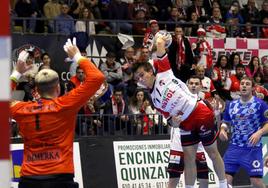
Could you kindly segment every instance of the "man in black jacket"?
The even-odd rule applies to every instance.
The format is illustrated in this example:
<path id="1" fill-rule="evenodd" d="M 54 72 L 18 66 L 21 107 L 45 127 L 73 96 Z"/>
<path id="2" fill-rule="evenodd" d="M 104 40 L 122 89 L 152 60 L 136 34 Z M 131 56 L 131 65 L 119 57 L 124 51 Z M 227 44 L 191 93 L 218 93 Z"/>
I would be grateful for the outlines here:
<path id="1" fill-rule="evenodd" d="M 185 37 L 183 32 L 183 28 L 179 26 L 178 25 L 175 29 L 175 36 L 174 34 L 172 43 L 169 48 L 168 55 L 172 70 L 175 76 L 180 79 L 184 82 L 186 82 L 193 73 L 194 75 L 193 66 L 194 60 L 192 51 L 191 46 L 189 40 Z"/>

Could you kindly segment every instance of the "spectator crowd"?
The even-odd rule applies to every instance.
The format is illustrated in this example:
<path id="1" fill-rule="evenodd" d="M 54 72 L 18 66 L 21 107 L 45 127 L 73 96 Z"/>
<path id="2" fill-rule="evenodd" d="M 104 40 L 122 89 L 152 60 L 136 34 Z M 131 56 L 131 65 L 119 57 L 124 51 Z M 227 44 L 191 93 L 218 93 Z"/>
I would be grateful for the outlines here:
<path id="1" fill-rule="evenodd" d="M 180 0 L 172 1 L 156 1 L 134 0 L 134 2 L 127 2 L 120 0 L 103 1 L 72 0 L 66 1 L 51 0 L 47 2 L 32 0 L 18 0 L 11 14 L 18 17 L 30 17 L 27 27 L 29 32 L 39 32 L 39 25 L 46 26 L 49 32 L 55 32 L 73 36 L 83 33 L 87 36 L 104 32 L 115 34 L 120 32 L 131 35 L 144 35 L 143 44 L 138 48 L 131 46 L 125 46 L 122 53 L 113 52 L 109 51 L 106 55 L 106 60 L 98 66 L 107 79 L 95 96 L 90 99 L 79 112 L 76 130 L 77 135 L 102 135 L 106 133 L 113 134 L 121 133 L 128 134 L 140 134 L 147 135 L 168 132 L 167 121 L 160 115 L 156 111 L 149 96 L 150 91 L 140 84 L 133 77 L 132 66 L 137 63 L 148 62 L 152 64 L 155 57 L 154 48 L 155 34 L 163 28 L 172 33 L 172 41 L 167 50 L 170 65 L 175 76 L 186 83 L 191 76 L 195 75 L 201 79 L 202 87 L 198 94 L 200 98 L 209 101 L 217 113 L 223 112 L 225 106 L 229 101 L 240 98 L 240 82 L 244 75 L 254 80 L 254 95 L 263 100 L 268 101 L 268 56 L 261 57 L 252 56 L 248 65 L 242 62 L 240 54 L 234 51 L 231 55 L 220 55 L 215 62 L 212 62 L 212 49 L 207 41 L 207 37 L 224 37 L 228 36 L 252 38 L 257 38 L 256 28 L 251 24 L 268 24 L 268 1 L 264 0 L 261 7 L 257 7 L 255 0 L 249 0 L 244 4 L 240 1 L 217 1 L 203 0 L 184 1 Z M 44 53 L 41 57 L 42 62 L 40 67 L 34 67 L 25 73 L 19 82 L 17 88 L 25 92 L 23 101 L 38 100 L 39 95 L 35 89 L 34 78 L 38 71 L 51 68 L 50 64 L 53 59 L 48 53 Z M 85 77 L 82 68 L 71 66 L 73 71 L 72 76 L 66 88 L 62 88 L 62 95 L 84 83 Z M 135 22 L 120 22 L 118 25 L 112 22 L 97 22 L 93 19 L 130 20 Z M 263 26 L 260 31 L 260 37 L 267 37 L 268 27 Z M 197 41 L 191 45 L 186 35 L 197 36 Z M 45 17 L 49 19 L 46 23 L 33 19 L 37 17 Z M 30 55 L 27 61 L 31 64 L 34 54 L 29 50 Z M 84 48 L 80 50 L 83 56 L 87 56 Z M 21 20 L 16 20 L 15 25 L 22 25 Z M 231 24 L 232 29 L 225 27 L 225 23 Z M 246 24 L 242 27 L 237 27 L 237 24 Z M 169 21 L 162 25 L 160 21 Z"/>
<path id="2" fill-rule="evenodd" d="M 78 32 L 84 32 L 89 35 L 101 33 L 116 34 L 120 32 L 126 34 L 143 35 L 147 32 L 148 20 L 157 20 L 165 23 L 159 25 L 161 29 L 165 29 L 173 32 L 176 26 L 183 25 L 186 36 L 197 36 L 197 30 L 200 26 L 204 26 L 209 36 L 222 37 L 228 36 L 235 37 L 255 38 L 259 36 L 263 38 L 268 38 L 268 1 L 247 0 L 157 0 L 15 0 L 11 1 L 10 12 L 13 18 L 15 30 L 21 29 L 22 26 L 26 28 L 26 32 L 41 32 L 58 33 L 68 35 Z M 255 24 L 262 24 L 258 30 Z M 23 22 L 22 18 L 26 18 L 28 20 Z"/>

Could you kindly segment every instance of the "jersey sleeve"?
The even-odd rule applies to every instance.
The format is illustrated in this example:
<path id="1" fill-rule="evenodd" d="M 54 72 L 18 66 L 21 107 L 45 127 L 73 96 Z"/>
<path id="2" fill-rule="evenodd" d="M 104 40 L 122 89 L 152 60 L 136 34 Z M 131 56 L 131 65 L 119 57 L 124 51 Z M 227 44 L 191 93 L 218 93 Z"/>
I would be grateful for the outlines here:
<path id="1" fill-rule="evenodd" d="M 210 80 L 210 92 L 213 93 L 211 92 L 216 92 L 215 86 L 214 85 L 211 79 Z"/>
<path id="2" fill-rule="evenodd" d="M 17 113 L 16 113 L 21 107 L 25 106 L 26 102 L 18 101 L 14 100 L 10 102 L 10 110 L 12 118 L 16 119 L 16 117 Z"/>
<path id="3" fill-rule="evenodd" d="M 57 98 L 57 103 L 66 107 L 72 108 L 79 109 L 88 101 L 90 97 L 94 95 L 104 81 L 105 77 L 101 71 L 92 63 L 91 63 L 89 59 L 85 58 L 81 58 L 78 63 L 79 63 L 79 67 L 84 70 L 85 76 L 85 80 L 83 84 L 72 90 L 64 96 Z"/>
<path id="4" fill-rule="evenodd" d="M 163 56 L 157 59 L 155 59 L 153 64 L 155 69 L 157 73 L 159 73 L 167 71 L 171 69 L 169 61 L 168 56 L 169 55 L 165 54 Z"/>

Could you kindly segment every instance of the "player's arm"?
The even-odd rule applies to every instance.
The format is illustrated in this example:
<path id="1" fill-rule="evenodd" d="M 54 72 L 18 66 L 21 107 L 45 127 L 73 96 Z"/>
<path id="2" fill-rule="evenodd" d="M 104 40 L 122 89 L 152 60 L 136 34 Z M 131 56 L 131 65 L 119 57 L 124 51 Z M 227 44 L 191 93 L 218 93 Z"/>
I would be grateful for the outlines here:
<path id="1" fill-rule="evenodd" d="M 17 85 L 18 81 L 23 74 L 24 73 L 32 67 L 32 65 L 27 65 L 26 63 L 27 57 L 28 59 L 29 53 L 26 51 L 24 50 L 20 52 L 19 56 L 14 69 L 12 72 L 11 76 L 10 74 L 11 85 L 11 89 L 12 91 L 16 90 Z M 13 100 L 11 100 L 10 103 L 10 108 L 12 116 L 14 117 L 13 114 L 16 110 L 17 109 L 24 105 L 21 101 Z"/>
<path id="2" fill-rule="evenodd" d="M 86 104 L 90 97 L 92 97 L 100 87 L 103 82 L 104 82 L 105 78 L 103 74 L 88 58 L 82 57 L 80 52 L 77 46 L 76 47 L 76 42 L 71 42 L 69 38 L 68 41 L 64 47 L 64 49 L 70 58 L 73 59 L 84 72 L 85 76 L 85 80 L 82 85 L 70 91 L 68 94 L 58 98 L 58 102 L 62 104 L 66 107 L 68 107 L 78 109 L 85 104 Z"/>
<path id="3" fill-rule="evenodd" d="M 172 116 L 171 121 L 172 119 L 172 124 L 174 128 L 180 127 L 180 123 L 182 122 L 181 115 L 174 115 L 176 116 Z"/>
<path id="4" fill-rule="evenodd" d="M 161 36 L 156 39 L 156 45 L 157 51 L 156 49 L 156 54 L 158 58 L 159 59 L 154 60 L 154 66 L 158 73 L 159 72 L 164 72 L 171 69 L 168 57 L 165 46 L 167 37 L 165 36 Z"/>
<path id="5" fill-rule="evenodd" d="M 166 37 L 165 36 L 161 36 L 157 38 L 156 41 L 156 46 L 157 50 L 156 53 L 158 57 L 161 57 L 165 55 L 166 53 L 165 45 L 166 41 Z"/>
<path id="6" fill-rule="evenodd" d="M 264 159 L 264 164 L 267 168 L 268 166 L 268 157 L 267 155 Z"/>
<path id="7" fill-rule="evenodd" d="M 263 126 L 263 127 L 253 134 L 251 136 L 249 139 L 249 143 L 253 146 L 255 146 L 260 140 L 262 136 L 268 133 L 268 122 L 266 122 Z"/>
<path id="8" fill-rule="evenodd" d="M 261 109 L 260 114 L 261 116 L 260 120 L 260 124 L 263 125 L 260 129 L 253 134 L 251 136 L 249 139 L 249 144 L 250 142 L 253 146 L 257 144 L 263 135 L 267 134 L 268 132 L 268 106 L 264 101 L 260 100 L 261 102 Z"/>
<path id="9" fill-rule="evenodd" d="M 231 125 L 231 118 L 229 113 L 230 103 L 230 102 L 226 104 L 226 107 L 223 115 L 223 119 L 219 128 L 220 132 L 219 134 L 219 138 L 223 141 L 227 141 L 228 139 L 229 126 Z"/>
<path id="10" fill-rule="evenodd" d="M 12 72 L 11 76 L 10 74 L 11 85 L 11 89 L 14 90 L 15 90 L 17 85 L 18 81 L 22 75 L 24 73 L 32 67 L 32 65 L 27 65 L 26 63 L 27 57 L 28 59 L 29 53 L 26 51 L 24 50 L 20 52 L 18 59 L 16 63 L 15 68 Z"/>

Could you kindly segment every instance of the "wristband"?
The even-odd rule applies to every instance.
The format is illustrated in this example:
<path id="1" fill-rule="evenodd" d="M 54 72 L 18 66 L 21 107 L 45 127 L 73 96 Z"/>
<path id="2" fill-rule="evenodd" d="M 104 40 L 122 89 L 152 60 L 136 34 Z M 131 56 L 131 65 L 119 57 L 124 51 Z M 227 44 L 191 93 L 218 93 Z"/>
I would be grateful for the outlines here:
<path id="1" fill-rule="evenodd" d="M 80 53 L 76 53 L 73 58 L 73 61 L 78 64 L 79 60 L 82 56 Z"/>
<path id="2" fill-rule="evenodd" d="M 21 73 L 20 73 L 16 70 L 14 70 L 10 76 L 10 79 L 16 82 L 18 82 L 18 81 L 22 75 Z"/>
<path id="3" fill-rule="evenodd" d="M 220 127 L 220 128 L 224 128 L 225 130 L 228 129 L 228 125 L 226 123 L 222 123 Z"/>

